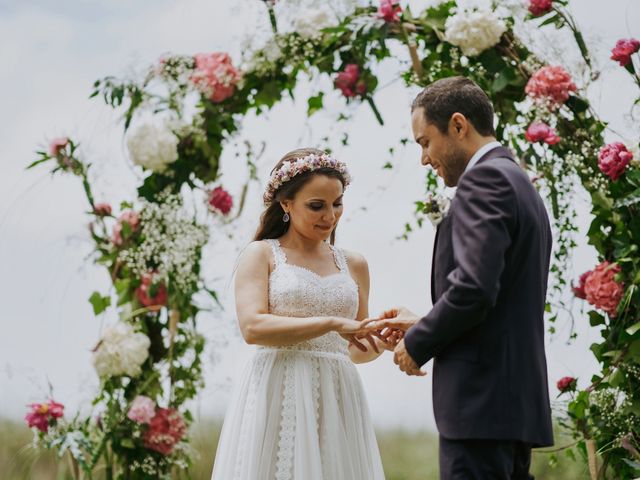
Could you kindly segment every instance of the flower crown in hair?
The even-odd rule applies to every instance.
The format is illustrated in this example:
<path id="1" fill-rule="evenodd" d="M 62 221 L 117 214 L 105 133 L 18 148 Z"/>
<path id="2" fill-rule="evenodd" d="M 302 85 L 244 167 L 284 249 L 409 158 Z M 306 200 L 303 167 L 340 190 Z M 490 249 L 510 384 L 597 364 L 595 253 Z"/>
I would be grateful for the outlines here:
<path id="1" fill-rule="evenodd" d="M 276 191 L 285 183 L 297 175 L 306 172 L 314 171 L 323 168 L 330 168 L 341 173 L 345 181 L 345 187 L 351 183 L 351 179 L 346 164 L 326 154 L 311 154 L 289 162 L 284 162 L 281 167 L 273 171 L 265 191 L 263 198 L 265 205 L 268 206 L 274 201 Z"/>

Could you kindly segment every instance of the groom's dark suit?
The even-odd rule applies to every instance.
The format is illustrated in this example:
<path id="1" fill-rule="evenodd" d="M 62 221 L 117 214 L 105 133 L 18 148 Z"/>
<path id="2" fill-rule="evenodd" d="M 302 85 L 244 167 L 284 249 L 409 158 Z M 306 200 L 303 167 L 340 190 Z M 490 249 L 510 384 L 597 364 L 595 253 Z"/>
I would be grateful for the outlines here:
<path id="1" fill-rule="evenodd" d="M 439 226 L 434 247 L 431 282 L 433 309 L 405 334 L 405 344 L 408 352 L 419 366 L 434 358 L 433 377 L 434 414 L 443 441 L 470 441 L 468 445 L 483 445 L 477 440 L 501 442 L 514 448 L 551 445 L 553 441 L 544 342 L 543 318 L 552 238 L 547 214 L 542 201 L 528 177 L 515 162 L 509 149 L 498 147 L 489 151 L 471 168 L 462 175 L 448 214 Z M 445 478 L 486 478 L 469 474 Z"/>

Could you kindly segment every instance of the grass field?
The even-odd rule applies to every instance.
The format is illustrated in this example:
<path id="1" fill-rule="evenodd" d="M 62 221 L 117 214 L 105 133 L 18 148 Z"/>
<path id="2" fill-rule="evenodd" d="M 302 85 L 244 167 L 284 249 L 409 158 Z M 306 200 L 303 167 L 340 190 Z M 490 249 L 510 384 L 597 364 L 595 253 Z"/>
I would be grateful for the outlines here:
<path id="1" fill-rule="evenodd" d="M 72 478 L 66 461 L 59 463 L 51 452 L 41 453 L 34 451 L 30 446 L 32 435 L 30 429 L 18 422 L 0 419 L 0 480 L 64 480 Z M 438 476 L 437 453 L 437 436 L 429 432 L 405 432 L 401 430 L 378 431 L 378 438 L 387 480 L 436 480 Z M 192 445 L 200 455 L 190 473 L 179 478 L 190 478 L 194 480 L 210 480 L 212 465 L 221 425 L 212 421 L 202 421 L 194 426 Z M 560 453 L 552 468 L 550 464 L 550 454 L 534 453 L 532 471 L 536 479 L 581 480 L 588 480 L 586 466 L 582 463 L 577 463 Z M 569 443 L 566 439 L 559 438 L 556 443 L 563 444 Z M 101 479 L 102 475 L 95 475 L 93 479 Z"/>

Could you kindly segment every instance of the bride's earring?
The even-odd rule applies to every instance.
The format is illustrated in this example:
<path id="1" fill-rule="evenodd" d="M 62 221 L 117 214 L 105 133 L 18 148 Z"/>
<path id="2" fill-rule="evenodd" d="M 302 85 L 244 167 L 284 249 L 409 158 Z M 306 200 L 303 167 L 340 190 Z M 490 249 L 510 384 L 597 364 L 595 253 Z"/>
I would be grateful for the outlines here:
<path id="1" fill-rule="evenodd" d="M 284 223 L 288 223 L 290 220 L 290 216 L 288 212 L 285 212 L 285 213 L 282 218 L 282 219 Z"/>

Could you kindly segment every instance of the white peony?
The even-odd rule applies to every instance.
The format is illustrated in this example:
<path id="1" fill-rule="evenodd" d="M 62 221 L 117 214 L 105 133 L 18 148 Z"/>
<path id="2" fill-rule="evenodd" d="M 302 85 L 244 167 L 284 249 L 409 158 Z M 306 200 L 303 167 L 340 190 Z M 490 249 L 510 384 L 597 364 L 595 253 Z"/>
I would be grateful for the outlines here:
<path id="1" fill-rule="evenodd" d="M 177 148 L 179 141 L 178 137 L 173 133 L 168 123 L 160 126 L 150 123 L 146 123 L 139 126 L 128 135 L 127 142 L 127 146 L 132 159 L 133 163 L 149 170 L 160 173 L 166 170 L 168 165 L 174 162 L 178 159 L 178 152 Z"/>
<path id="2" fill-rule="evenodd" d="M 494 46 L 499 42 L 502 35 L 507 29 L 505 22 L 492 11 L 484 10 L 477 10 L 475 11 L 460 11 L 447 19 L 445 26 L 445 37 L 446 41 L 456 46 L 460 47 L 464 55 L 471 56 L 477 56 L 485 50 Z"/>
<path id="3" fill-rule="evenodd" d="M 93 364 L 98 374 L 102 378 L 114 376 L 125 375 L 132 377 L 138 376 L 141 372 L 141 366 L 147 358 L 150 345 L 150 340 L 145 334 L 135 331 L 131 325 L 119 322 L 104 329 L 100 341 L 93 354 Z"/>
<path id="4" fill-rule="evenodd" d="M 320 30 L 334 25 L 335 22 L 326 10 L 327 9 L 311 8 L 307 8 L 299 11 L 297 16 L 294 20 L 294 29 L 301 37 L 309 39 L 322 35 L 321 34 Z"/>

